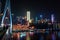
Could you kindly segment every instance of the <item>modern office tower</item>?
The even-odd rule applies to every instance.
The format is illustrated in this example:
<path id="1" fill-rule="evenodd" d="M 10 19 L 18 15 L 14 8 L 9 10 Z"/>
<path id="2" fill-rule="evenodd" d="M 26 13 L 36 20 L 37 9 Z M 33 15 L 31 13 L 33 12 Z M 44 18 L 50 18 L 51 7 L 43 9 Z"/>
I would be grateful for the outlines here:
<path id="1" fill-rule="evenodd" d="M 27 20 L 30 21 L 30 11 L 27 11 Z"/>

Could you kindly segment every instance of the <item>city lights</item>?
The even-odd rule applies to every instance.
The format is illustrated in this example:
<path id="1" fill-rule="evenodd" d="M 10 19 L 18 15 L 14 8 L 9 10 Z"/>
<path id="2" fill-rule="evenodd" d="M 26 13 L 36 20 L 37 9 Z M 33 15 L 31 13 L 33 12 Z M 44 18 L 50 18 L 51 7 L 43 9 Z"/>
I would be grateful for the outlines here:
<path id="1" fill-rule="evenodd" d="M 32 20 L 29 20 L 29 23 L 32 23 Z"/>
<path id="2" fill-rule="evenodd" d="M 40 15 L 41 20 L 43 17 L 43 15 Z"/>
<path id="3" fill-rule="evenodd" d="M 20 33 L 20 37 L 26 36 L 26 35 L 25 31 L 24 33 Z"/>
<path id="4" fill-rule="evenodd" d="M 20 0 L 19 1 L 15 0 L 16 1 L 8 0 L 3 1 L 1 0 L 3 2 L 0 2 L 0 5 L 2 4 L 2 6 L 0 6 L 0 12 L 1 13 L 0 16 L 0 40 L 60 40 L 60 22 L 58 22 L 58 20 L 59 16 L 54 17 L 56 16 L 54 15 L 55 13 L 54 12 L 58 13 L 57 12 L 59 11 L 55 11 L 55 9 L 47 5 L 52 4 L 53 7 L 53 4 L 47 1 L 48 2 L 40 2 L 36 0 L 34 1 L 36 2 L 31 1 L 33 2 L 29 1 L 29 2 L 25 0 L 26 1 L 19 2 Z M 41 5 L 39 4 L 44 3 Z M 29 9 L 28 11 L 26 10 Z M 13 3 L 14 1 L 14 5 Z M 2 7 L 2 11 L 1 9 Z M 53 12 L 54 14 L 52 14 Z M 28 5 L 29 4 L 31 5 Z M 23 7 L 24 6 L 26 7 Z"/>
<path id="5" fill-rule="evenodd" d="M 5 24 L 1 23 L 1 27 L 5 26 L 3 25 Z"/>

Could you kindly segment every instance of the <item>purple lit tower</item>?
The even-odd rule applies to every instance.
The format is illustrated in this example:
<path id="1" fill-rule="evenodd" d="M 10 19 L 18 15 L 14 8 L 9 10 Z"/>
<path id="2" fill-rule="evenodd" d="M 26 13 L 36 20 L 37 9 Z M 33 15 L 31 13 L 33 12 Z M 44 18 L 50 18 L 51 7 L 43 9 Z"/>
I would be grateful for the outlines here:
<path id="1" fill-rule="evenodd" d="M 53 25 L 54 19 L 54 15 L 52 13 L 51 17 L 51 21 Z"/>

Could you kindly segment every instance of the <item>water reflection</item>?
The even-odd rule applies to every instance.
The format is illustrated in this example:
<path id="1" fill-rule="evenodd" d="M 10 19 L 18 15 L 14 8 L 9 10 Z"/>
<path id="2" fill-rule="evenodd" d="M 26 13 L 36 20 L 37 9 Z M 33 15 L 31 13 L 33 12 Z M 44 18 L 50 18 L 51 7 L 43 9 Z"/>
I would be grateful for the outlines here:
<path id="1" fill-rule="evenodd" d="M 52 32 L 52 31 L 50 32 L 50 31 L 46 31 L 45 33 L 41 33 L 41 32 L 23 32 L 18 34 L 17 32 L 14 37 L 16 38 L 12 40 L 60 40 L 59 38 L 60 38 L 60 31 L 59 32 Z M 17 37 L 17 34 L 19 35 L 19 37 Z M 16 37 L 15 36 L 16 36 Z"/>

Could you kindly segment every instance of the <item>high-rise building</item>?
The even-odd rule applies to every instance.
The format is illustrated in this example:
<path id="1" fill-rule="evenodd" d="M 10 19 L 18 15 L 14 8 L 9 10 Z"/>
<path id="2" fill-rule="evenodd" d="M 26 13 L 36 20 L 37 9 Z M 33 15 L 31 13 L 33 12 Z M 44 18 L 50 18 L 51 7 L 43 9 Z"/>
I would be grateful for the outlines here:
<path id="1" fill-rule="evenodd" d="M 30 21 L 30 11 L 27 11 L 27 20 Z"/>
<path id="2" fill-rule="evenodd" d="M 53 24 L 54 20 L 54 15 L 52 13 L 51 17 L 51 21 Z"/>

